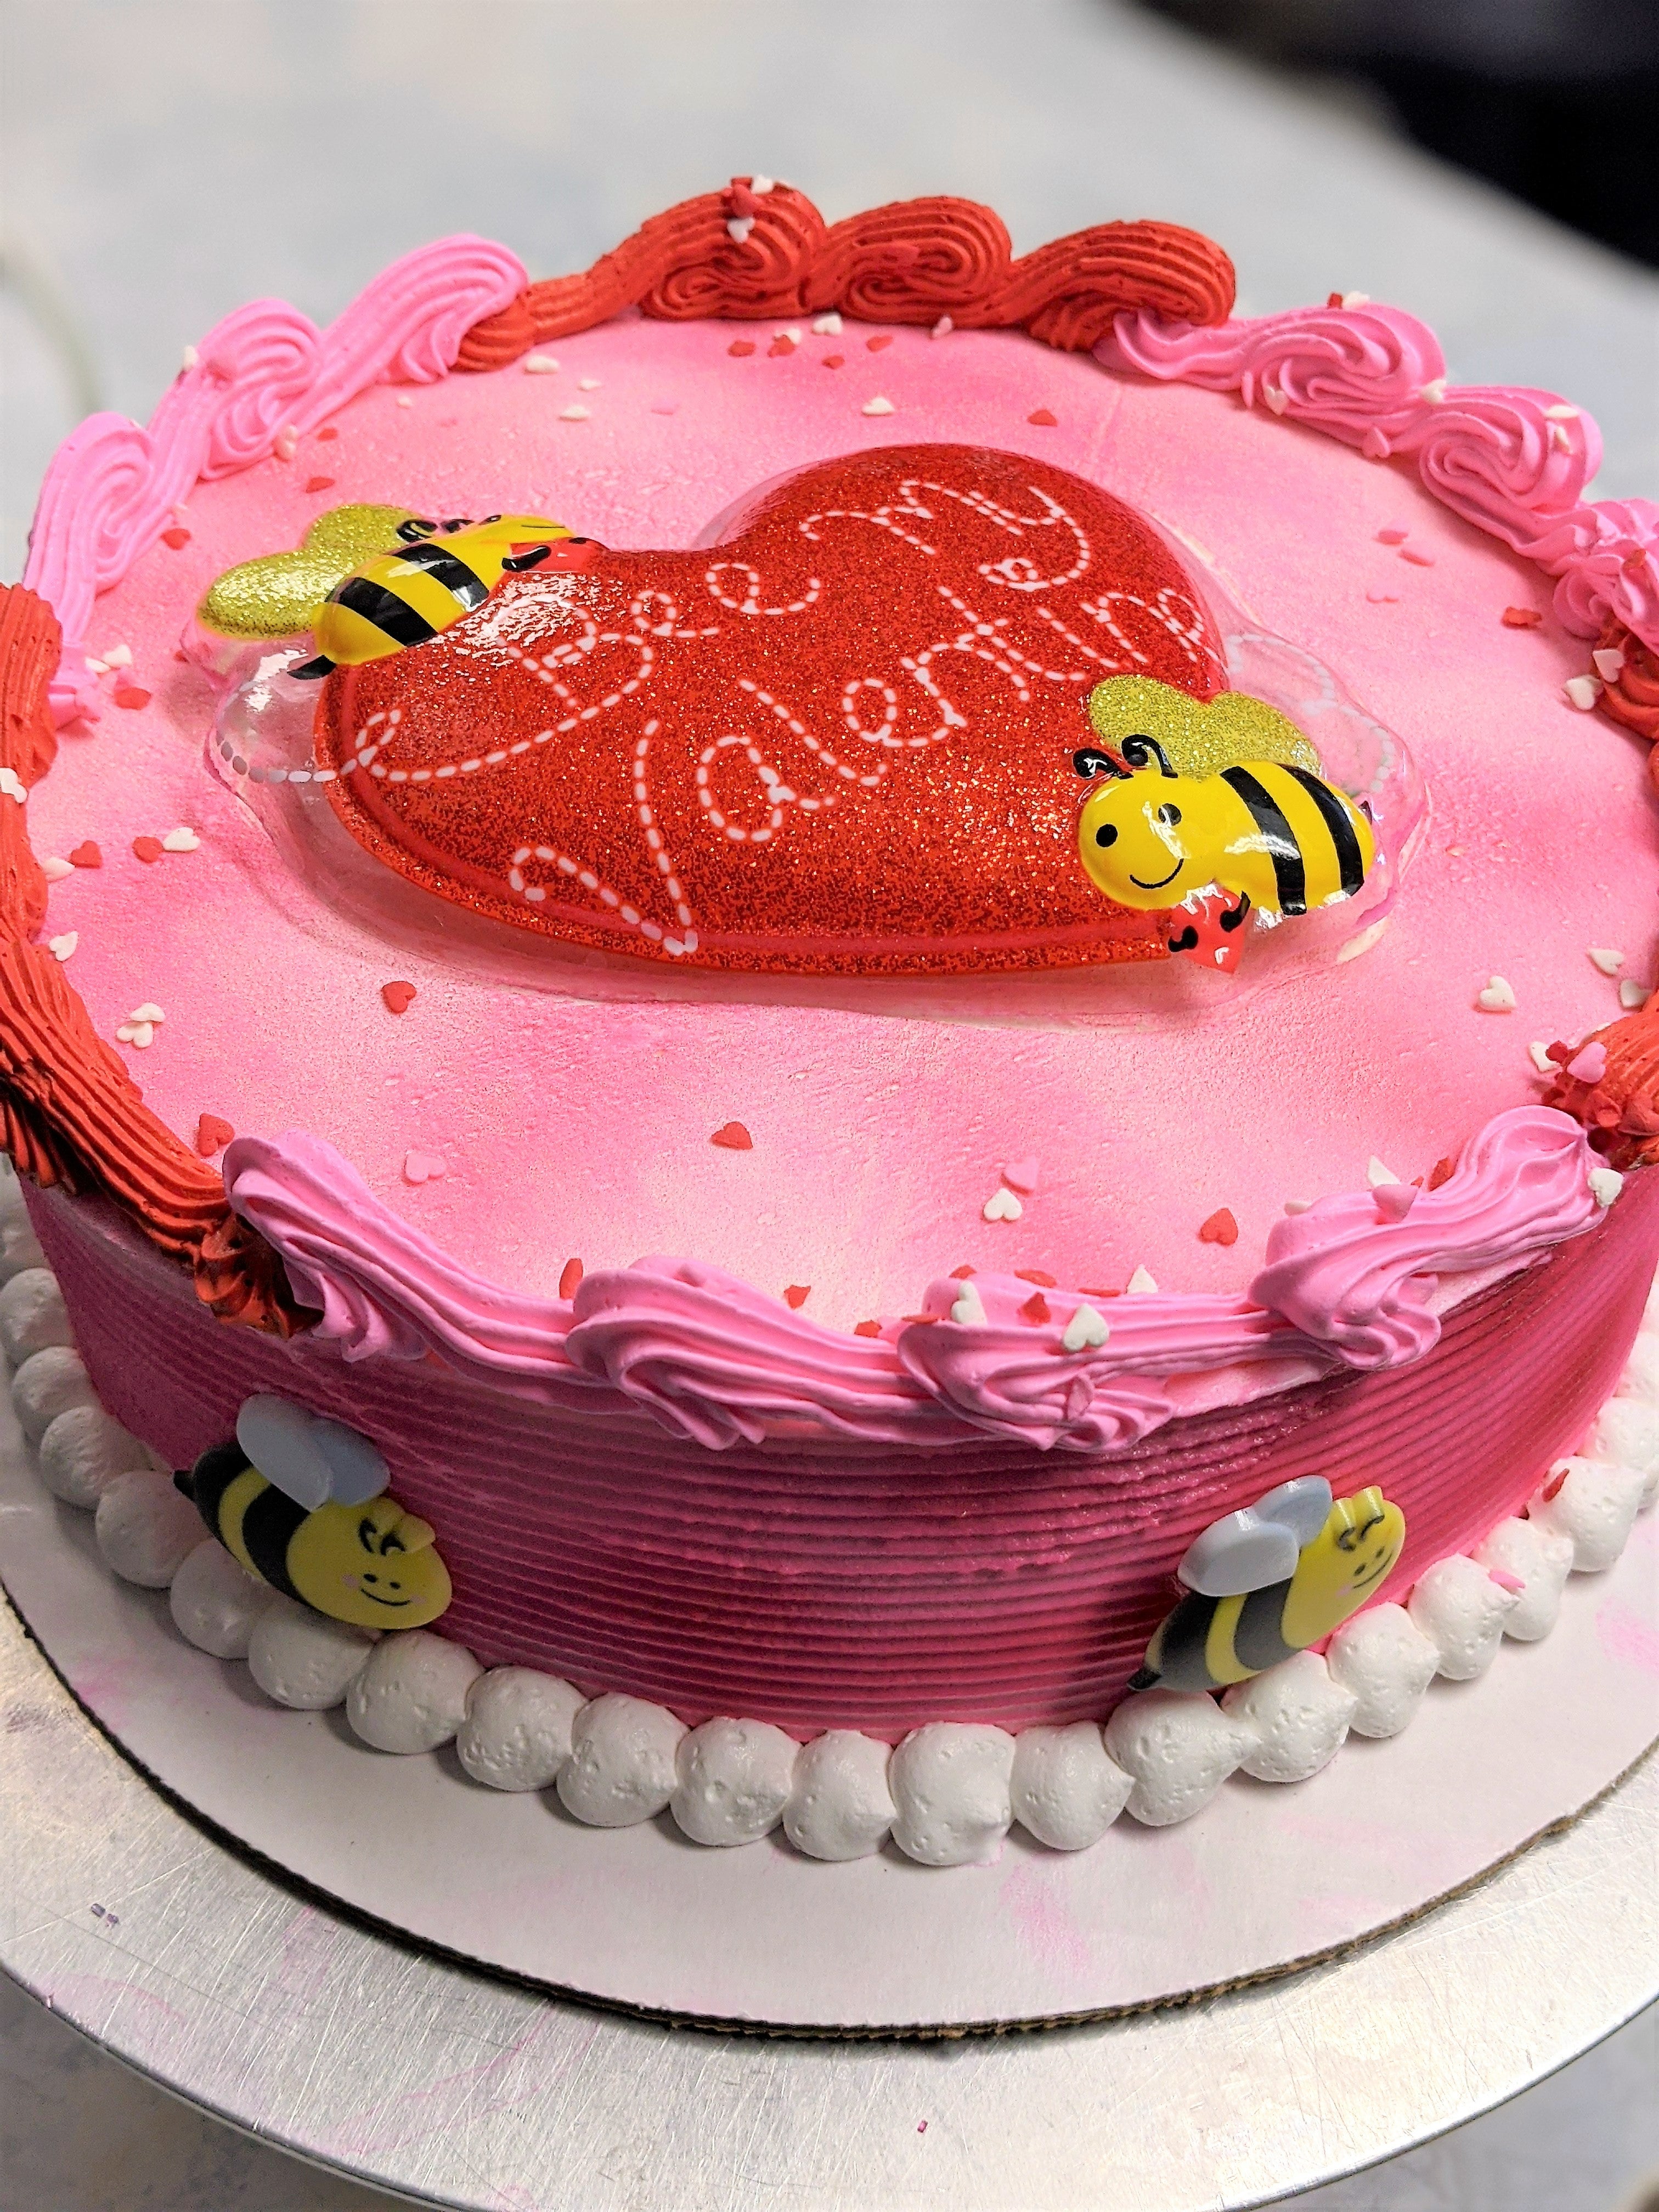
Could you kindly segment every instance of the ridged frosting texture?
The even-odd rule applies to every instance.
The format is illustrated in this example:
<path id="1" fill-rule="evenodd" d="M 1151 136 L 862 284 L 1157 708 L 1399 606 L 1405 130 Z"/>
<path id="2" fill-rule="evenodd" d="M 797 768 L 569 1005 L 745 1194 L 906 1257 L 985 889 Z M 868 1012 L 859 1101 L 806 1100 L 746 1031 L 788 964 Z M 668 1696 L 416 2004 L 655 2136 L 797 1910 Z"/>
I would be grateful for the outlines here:
<path id="1" fill-rule="evenodd" d="M 1455 514 L 1503 541 L 1558 580 L 1554 606 L 1564 625 L 1578 635 L 1595 635 L 1610 617 L 1650 645 L 1659 644 L 1659 507 L 1648 501 L 1586 502 L 1582 494 L 1601 463 L 1601 437 L 1593 419 L 1555 394 L 1522 387 L 1449 386 L 1442 349 L 1428 326 L 1397 308 L 1368 304 L 1300 310 L 1200 328 L 1148 310 L 1121 313 L 1094 351 L 1105 366 L 1227 392 L 1357 447 L 1377 461 L 1396 454 L 1414 459 L 1425 486 Z"/>
<path id="2" fill-rule="evenodd" d="M 1588 1182 L 1595 1160 L 1577 1123 L 1547 1108 L 1514 1108 L 1486 1125 L 1443 1188 L 1419 1195 L 1402 1219 L 1386 1218 L 1373 1192 L 1334 1197 L 1275 1227 L 1249 1298 L 1178 1293 L 1098 1299 L 1057 1289 L 1052 1303 L 1012 1276 L 935 1282 L 921 1316 L 897 1319 L 875 1338 L 833 1333 L 718 1268 L 661 1255 L 585 1277 L 570 1299 L 548 1299 L 489 1285 L 398 1217 L 329 1145 L 299 1131 L 275 1139 L 239 1139 L 225 1152 L 225 1188 L 234 1211 L 282 1256 L 297 1300 L 321 1315 L 312 1334 L 351 1360 L 440 1357 L 459 1373 L 535 1403 L 593 1413 L 641 1408 L 667 1433 L 715 1449 L 808 1433 L 927 1449 L 981 1435 L 1097 1453 L 1132 1446 L 1183 1408 L 1170 1379 L 1300 1359 L 1299 1381 L 1336 1362 L 1362 1370 L 1421 1357 L 1439 1338 L 1432 1278 L 1509 1266 L 1592 1224 L 1601 1210 Z M 1282 1386 L 1285 1372 L 1267 1368 L 1259 1384 L 1244 1376 L 1224 1397 Z M 1067 1343 L 1082 1308 L 1102 1341 Z"/>
<path id="3" fill-rule="evenodd" d="M 94 414 L 81 424 L 54 455 L 36 510 L 23 581 L 52 605 L 64 630 L 65 650 L 51 697 L 59 723 L 96 712 L 96 690 L 82 665 L 93 603 L 155 540 L 198 482 L 222 477 L 269 456 L 284 428 L 304 434 L 374 382 L 434 383 L 452 368 L 469 327 L 519 295 L 526 281 L 520 263 L 504 247 L 461 234 L 412 252 L 391 265 L 325 331 L 282 301 L 256 301 L 225 319 L 202 342 L 195 364 L 179 374 L 145 428 L 115 413 Z"/>

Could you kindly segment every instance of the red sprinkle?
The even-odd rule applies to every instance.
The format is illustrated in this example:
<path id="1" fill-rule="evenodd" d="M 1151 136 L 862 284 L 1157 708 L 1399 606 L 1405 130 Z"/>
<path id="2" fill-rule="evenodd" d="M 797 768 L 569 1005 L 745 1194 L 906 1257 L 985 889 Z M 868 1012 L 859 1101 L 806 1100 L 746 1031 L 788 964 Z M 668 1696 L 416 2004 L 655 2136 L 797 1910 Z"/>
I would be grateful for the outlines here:
<path id="1" fill-rule="evenodd" d="M 734 357 L 746 357 L 754 354 L 756 347 L 752 342 L 738 339 L 729 343 L 727 349 L 728 355 Z"/>
<path id="2" fill-rule="evenodd" d="M 1455 1171 L 1455 1163 L 1452 1157 L 1444 1157 L 1437 1161 L 1427 1179 L 1426 1188 L 1431 1191 L 1438 1188 L 1451 1177 Z"/>
<path id="3" fill-rule="evenodd" d="M 1223 1207 L 1212 1213 L 1200 1225 L 1198 1233 L 1200 1242 L 1230 1247 L 1237 1243 L 1239 1232 L 1236 1219 L 1230 1209 Z"/>
<path id="4" fill-rule="evenodd" d="M 572 1257 L 567 1261 L 562 1271 L 558 1285 L 558 1295 L 562 1300 L 573 1297 L 583 1278 L 584 1271 L 583 1263 L 580 1257 Z"/>
<path id="5" fill-rule="evenodd" d="M 307 494 L 317 494 L 333 487 L 337 480 L 332 476 L 317 475 L 307 478 L 305 488 Z"/>
<path id="6" fill-rule="evenodd" d="M 1038 408 L 1027 416 L 1028 422 L 1036 427 L 1057 427 L 1057 418 L 1052 411 L 1046 408 Z"/>
<path id="7" fill-rule="evenodd" d="M 872 353 L 880 351 L 890 346 L 894 342 L 891 334 L 883 334 L 872 337 L 866 340 L 866 349 Z"/>
<path id="8" fill-rule="evenodd" d="M 880 1323 L 873 1320 L 860 1321 L 855 1325 L 854 1334 L 858 1336 L 866 1338 L 875 1338 L 880 1335 Z"/>
<path id="9" fill-rule="evenodd" d="M 331 441 L 337 439 L 339 433 L 337 427 L 330 425 L 319 428 L 315 434 L 319 442 Z"/>
<path id="10" fill-rule="evenodd" d="M 976 1271 L 971 1265 L 962 1265 L 951 1271 L 949 1279 L 966 1280 L 973 1277 Z"/>
<path id="11" fill-rule="evenodd" d="M 1042 1270 L 1015 1270 L 1017 1279 L 1024 1280 L 1043 1288 L 1057 1286 L 1057 1278 Z"/>
<path id="12" fill-rule="evenodd" d="M 94 869 L 102 867 L 101 848 L 94 842 L 88 839 L 75 848 L 68 856 L 72 866 L 79 868 Z"/>
<path id="13" fill-rule="evenodd" d="M 180 550 L 191 541 L 191 532 L 179 525 L 166 528 L 161 534 L 161 542 L 172 550 Z"/>
<path id="14" fill-rule="evenodd" d="M 768 349 L 768 358 L 787 357 L 797 349 L 794 341 L 781 335 L 773 340 Z"/>
<path id="15" fill-rule="evenodd" d="M 747 1151 L 753 1148 L 753 1139 L 746 1127 L 738 1121 L 729 1121 L 712 1133 L 710 1142 L 718 1147 L 737 1151 Z"/>
<path id="16" fill-rule="evenodd" d="M 1090 1297 L 1115 1297 L 1124 1294 L 1121 1288 L 1106 1288 L 1085 1286 L 1079 1285 L 1080 1295 Z"/>
<path id="17" fill-rule="evenodd" d="M 231 1124 L 221 1117 L 204 1111 L 199 1117 L 194 1141 L 196 1150 L 203 1158 L 208 1158 L 230 1143 L 234 1139 L 235 1133 Z"/>
<path id="18" fill-rule="evenodd" d="M 810 1296 L 811 1285 L 792 1285 L 786 1287 L 783 1294 L 786 1304 L 793 1310 L 799 1310 Z"/>
<path id="19" fill-rule="evenodd" d="M 132 685 L 124 684 L 117 687 L 113 693 L 114 703 L 119 708 L 133 710 L 141 710 L 149 705 L 152 696 L 149 691 Z"/>
<path id="20" fill-rule="evenodd" d="M 1048 1322 L 1051 1317 L 1049 1306 L 1040 1291 L 1036 1291 L 1018 1310 L 1019 1318 L 1033 1325 L 1041 1325 Z"/>
<path id="21" fill-rule="evenodd" d="M 822 365 L 828 368 L 837 369 L 844 365 L 844 356 L 837 353 L 822 357 Z"/>
<path id="22" fill-rule="evenodd" d="M 1530 629 L 1540 626 L 1543 617 L 1541 612 L 1534 609 L 1511 605 L 1504 607 L 1501 617 L 1503 625 L 1512 629 Z"/>
<path id="23" fill-rule="evenodd" d="M 1568 1470 L 1565 1468 L 1553 1477 L 1545 1484 L 1542 1492 L 1542 1498 L 1545 1502 L 1552 1502 L 1557 1496 L 1564 1486 Z"/>
<path id="24" fill-rule="evenodd" d="M 380 994 L 388 1010 L 395 1015 L 402 1015 L 417 995 L 415 987 L 404 981 L 393 981 L 381 985 Z"/>
<path id="25" fill-rule="evenodd" d="M 1333 291 L 1328 295 L 1327 305 L 1328 308 L 1340 308 L 1343 306 L 1344 295 L 1336 291 Z"/>
<path id="26" fill-rule="evenodd" d="M 161 860 L 164 853 L 164 848 L 161 841 L 150 836 L 140 836 L 132 841 L 132 851 L 138 860 L 146 864 L 153 864 Z"/>

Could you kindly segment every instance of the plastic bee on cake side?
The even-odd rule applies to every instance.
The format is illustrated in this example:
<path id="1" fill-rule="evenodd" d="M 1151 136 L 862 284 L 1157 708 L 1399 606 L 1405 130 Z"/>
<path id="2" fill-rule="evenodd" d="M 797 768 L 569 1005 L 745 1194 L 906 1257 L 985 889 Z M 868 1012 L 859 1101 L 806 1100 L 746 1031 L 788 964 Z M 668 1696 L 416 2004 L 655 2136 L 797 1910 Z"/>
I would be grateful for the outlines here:
<path id="1" fill-rule="evenodd" d="M 307 681 L 325 677 L 337 667 L 364 665 L 429 641 L 482 605 L 506 576 L 543 567 L 581 571 L 599 548 L 548 517 L 497 514 L 476 521 L 459 517 L 437 523 L 418 517 L 398 528 L 402 544 L 357 565 L 331 590 L 317 611 L 313 628 L 318 655 L 288 672 Z"/>
<path id="2" fill-rule="evenodd" d="M 1337 1501 L 1323 1478 L 1302 1477 L 1284 1484 L 1248 1507 L 1213 1522 L 1190 1546 L 1176 1572 L 1188 1592 L 1159 1626 L 1128 1688 L 1210 1692 L 1249 1679 L 1327 1637 L 1375 1594 L 1399 1559 L 1405 1536 L 1405 1516 L 1375 1486 Z"/>
<path id="3" fill-rule="evenodd" d="M 1376 859 L 1375 831 L 1362 806 L 1316 771 L 1310 746 L 1287 719 L 1262 702 L 1231 693 L 1204 703 L 1144 678 L 1118 678 L 1096 687 L 1090 702 L 1091 720 L 1113 748 L 1087 747 L 1073 754 L 1073 767 L 1092 783 L 1078 817 L 1079 854 L 1091 880 L 1115 902 L 1140 910 L 1185 908 L 1188 917 L 1170 939 L 1170 950 L 1227 969 L 1237 964 L 1241 927 L 1253 909 L 1270 923 L 1351 898 L 1359 891 Z M 1176 764 L 1183 754 L 1203 765 L 1195 775 Z M 1252 739 L 1269 741 L 1254 752 L 1241 751 Z M 1120 732 L 1126 718 L 1139 726 Z"/>
<path id="4" fill-rule="evenodd" d="M 390 1471 L 376 1448 L 355 1431 L 272 1395 L 245 1401 L 234 1439 L 204 1452 L 188 1472 L 174 1474 L 175 1486 L 196 1505 L 208 1528 L 247 1571 L 277 1590 L 335 1620 L 378 1630 L 426 1626 L 448 1609 L 453 1593 L 448 1572 L 434 1547 L 434 1531 L 385 1493 Z"/>

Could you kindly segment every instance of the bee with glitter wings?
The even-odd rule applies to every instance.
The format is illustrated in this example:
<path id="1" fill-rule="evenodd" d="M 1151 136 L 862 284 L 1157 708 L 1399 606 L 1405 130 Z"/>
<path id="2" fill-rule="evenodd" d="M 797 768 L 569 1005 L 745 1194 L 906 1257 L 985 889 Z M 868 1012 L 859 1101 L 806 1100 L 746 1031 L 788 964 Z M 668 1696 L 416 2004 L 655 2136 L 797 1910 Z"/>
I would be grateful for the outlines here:
<path id="1" fill-rule="evenodd" d="M 1325 1638 L 1375 1595 L 1399 1559 L 1405 1536 L 1404 1515 L 1375 1486 L 1336 1501 L 1324 1478 L 1302 1476 L 1280 1486 L 1249 1506 L 1212 1522 L 1189 1547 L 1176 1572 L 1188 1593 L 1159 1626 L 1128 1688 L 1211 1692 L 1250 1678 Z"/>

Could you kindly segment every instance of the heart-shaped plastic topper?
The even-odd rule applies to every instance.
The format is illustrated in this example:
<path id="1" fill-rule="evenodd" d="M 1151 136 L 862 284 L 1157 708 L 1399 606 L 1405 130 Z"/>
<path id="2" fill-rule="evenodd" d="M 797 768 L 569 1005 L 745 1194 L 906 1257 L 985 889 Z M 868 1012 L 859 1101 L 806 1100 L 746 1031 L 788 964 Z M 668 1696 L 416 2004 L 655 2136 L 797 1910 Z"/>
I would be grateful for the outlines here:
<path id="1" fill-rule="evenodd" d="M 429 890 L 516 925 L 587 946 L 723 969 L 852 974 L 983 971 L 1165 957 L 1158 916 L 1126 912 L 1091 886 L 1077 858 L 1075 751 L 1091 738 L 1088 696 L 1103 678 L 1139 673 L 1204 702 L 1225 684 L 1220 646 L 1194 585 L 1163 538 L 1129 507 L 1063 470 L 1000 451 L 943 446 L 885 448 L 815 465 L 753 494 L 707 549 L 678 552 L 592 551 L 582 571 L 527 569 L 437 638 L 329 678 L 317 713 L 318 758 L 339 772 L 328 795 L 366 848 Z"/>

